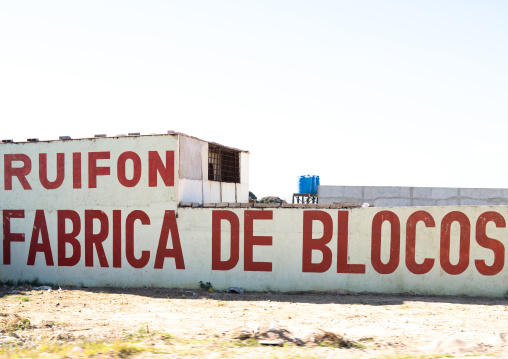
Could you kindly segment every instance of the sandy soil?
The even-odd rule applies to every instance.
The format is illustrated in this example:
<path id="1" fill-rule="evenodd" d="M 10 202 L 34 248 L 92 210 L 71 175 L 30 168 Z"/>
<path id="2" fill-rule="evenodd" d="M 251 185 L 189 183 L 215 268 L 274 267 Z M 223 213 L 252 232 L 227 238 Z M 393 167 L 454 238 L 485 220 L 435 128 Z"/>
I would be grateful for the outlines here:
<path id="1" fill-rule="evenodd" d="M 188 356 L 225 357 L 241 356 L 262 357 L 271 354 L 281 357 L 373 357 L 408 354 L 419 355 L 423 353 L 463 355 L 508 355 L 508 306 L 508 300 L 500 298 L 441 297 L 431 296 L 366 294 L 352 294 L 340 292 L 308 293 L 246 293 L 240 294 L 174 289 L 62 288 L 39 290 L 28 287 L 0 287 L 0 345 L 4 357 L 16 347 L 36 348 L 47 342 L 69 343 L 78 346 L 83 342 L 127 340 L 135 338 L 146 340 L 165 339 L 163 333 L 169 333 L 173 339 L 156 344 L 167 349 L 148 353 L 156 357 L 184 357 Z M 243 331 L 248 336 L 271 329 L 274 334 L 270 339 L 277 339 L 283 329 L 286 334 L 284 347 L 261 346 L 255 343 L 245 347 L 223 346 L 223 342 L 239 342 L 238 333 Z M 351 349 L 337 349 L 330 345 L 319 345 L 319 333 L 332 332 L 356 343 Z M 21 324 L 15 331 L 11 325 L 13 318 L 29 318 L 31 326 L 24 328 Z M 204 352 L 178 351 L 171 346 L 207 347 Z"/>

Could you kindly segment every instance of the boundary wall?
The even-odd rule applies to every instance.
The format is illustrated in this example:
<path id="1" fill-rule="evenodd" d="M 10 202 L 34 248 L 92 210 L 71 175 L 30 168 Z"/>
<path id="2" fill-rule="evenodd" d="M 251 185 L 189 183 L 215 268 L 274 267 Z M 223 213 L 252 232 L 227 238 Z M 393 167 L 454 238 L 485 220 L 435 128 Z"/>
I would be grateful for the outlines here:
<path id="1" fill-rule="evenodd" d="M 326 186 L 320 185 L 318 191 L 319 203 L 344 203 L 351 202 L 360 204 L 365 203 L 378 207 L 407 206 L 446 206 L 469 205 L 508 205 L 508 189 L 494 188 L 457 188 L 435 187 L 401 187 L 379 186 Z"/>
<path id="2" fill-rule="evenodd" d="M 180 160 L 191 161 L 180 156 L 177 136 L 144 136 L 32 143 L 0 144 L 0 281 L 36 280 L 64 285 L 88 286 L 163 287 L 197 288 L 200 281 L 211 282 L 216 290 L 238 285 L 250 291 L 274 290 L 295 291 L 344 289 L 355 292 L 408 292 L 426 294 L 504 296 L 508 277 L 505 263 L 506 255 L 508 206 L 382 207 L 344 209 L 338 204 L 262 205 L 243 203 L 178 204 Z"/>
<path id="3" fill-rule="evenodd" d="M 324 209 L 288 208 L 179 208 L 173 211 L 162 208 L 109 208 L 78 210 L 27 210 L 22 213 L 3 209 L 3 218 L 0 280 L 39 280 L 68 285 L 103 286 L 146 286 L 196 288 L 199 281 L 210 281 L 217 290 L 237 285 L 252 291 L 272 290 L 283 291 L 344 289 L 355 292 L 419 293 L 423 294 L 501 296 L 505 295 L 508 272 L 505 268 L 508 207 L 469 207 L 456 207 Z"/>

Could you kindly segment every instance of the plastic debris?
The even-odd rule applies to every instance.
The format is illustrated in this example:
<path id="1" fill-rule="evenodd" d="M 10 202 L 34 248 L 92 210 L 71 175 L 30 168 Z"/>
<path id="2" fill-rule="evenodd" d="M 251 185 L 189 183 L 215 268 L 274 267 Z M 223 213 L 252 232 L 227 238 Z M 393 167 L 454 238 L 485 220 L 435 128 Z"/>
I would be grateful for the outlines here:
<path id="1" fill-rule="evenodd" d="M 284 341 L 280 339 L 277 340 L 260 340 L 259 343 L 261 345 L 280 346 L 282 346 L 284 343 Z"/>
<path id="2" fill-rule="evenodd" d="M 271 332 L 277 331 L 279 329 L 279 325 L 278 321 L 274 320 L 270 323 L 270 325 L 268 331 Z"/>
<path id="3" fill-rule="evenodd" d="M 243 288 L 239 287 L 229 287 L 226 292 L 228 293 L 232 293 L 243 294 L 245 292 Z"/>
<path id="4" fill-rule="evenodd" d="M 35 287 L 36 290 L 48 290 L 53 288 L 50 286 L 41 286 L 39 287 Z"/>

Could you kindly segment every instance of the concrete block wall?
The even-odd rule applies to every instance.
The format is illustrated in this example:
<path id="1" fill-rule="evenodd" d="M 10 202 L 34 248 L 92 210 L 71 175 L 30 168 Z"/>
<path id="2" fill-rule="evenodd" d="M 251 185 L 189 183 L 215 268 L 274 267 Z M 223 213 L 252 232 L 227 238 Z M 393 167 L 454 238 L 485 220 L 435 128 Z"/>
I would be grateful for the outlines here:
<path id="1" fill-rule="evenodd" d="M 508 189 L 490 188 L 455 188 L 433 187 L 402 187 L 380 186 L 328 186 L 320 185 L 318 191 L 319 203 L 342 203 L 346 202 L 363 203 L 368 203 L 374 206 L 379 207 L 418 206 L 445 206 L 468 205 L 508 205 Z"/>

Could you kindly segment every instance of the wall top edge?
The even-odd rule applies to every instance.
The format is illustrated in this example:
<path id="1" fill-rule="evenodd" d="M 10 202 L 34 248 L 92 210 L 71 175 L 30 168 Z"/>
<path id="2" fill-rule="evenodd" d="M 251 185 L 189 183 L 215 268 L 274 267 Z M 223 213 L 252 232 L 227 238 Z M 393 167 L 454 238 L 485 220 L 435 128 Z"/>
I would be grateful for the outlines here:
<path id="1" fill-rule="evenodd" d="M 179 132 L 172 131 L 168 131 L 168 133 L 164 134 L 155 133 L 149 134 L 131 133 L 114 135 L 110 136 L 103 134 L 96 135 L 92 137 L 74 138 L 69 137 L 71 136 L 59 136 L 59 139 L 41 140 L 37 138 L 31 138 L 24 141 L 15 141 L 8 139 L 0 140 L 0 146 L 4 145 L 23 144 L 28 144 L 32 145 L 38 143 L 70 142 L 74 141 L 95 140 L 100 140 L 100 141 L 108 139 L 128 138 L 145 137 L 176 137 L 181 136 L 227 148 L 233 150 L 245 153 L 249 153 L 248 151 L 239 149 L 214 142 L 205 140 Z"/>
<path id="2" fill-rule="evenodd" d="M 361 204 L 342 203 L 324 204 L 305 204 L 301 203 L 297 204 L 287 203 L 232 203 L 225 202 L 219 203 L 203 203 L 203 204 L 195 202 L 180 202 L 178 207 L 183 208 L 262 208 L 310 208 L 329 209 L 352 208 L 360 208 Z"/>
<path id="3" fill-rule="evenodd" d="M 370 205 L 367 207 L 362 206 L 362 204 L 340 203 L 324 204 L 306 204 L 298 203 L 300 204 L 284 203 L 283 204 L 277 203 L 271 203 L 267 204 L 263 203 L 231 203 L 227 202 L 217 203 L 180 202 L 177 207 L 181 208 L 255 208 L 262 209 L 266 208 L 297 209 L 305 208 L 318 209 L 351 209 L 374 208 L 378 210 L 394 208 L 440 208 L 459 207 L 464 208 L 487 207 L 508 207 L 508 205 L 465 205 L 443 206 L 385 206 L 377 207 Z"/>

